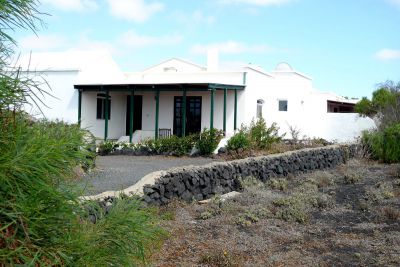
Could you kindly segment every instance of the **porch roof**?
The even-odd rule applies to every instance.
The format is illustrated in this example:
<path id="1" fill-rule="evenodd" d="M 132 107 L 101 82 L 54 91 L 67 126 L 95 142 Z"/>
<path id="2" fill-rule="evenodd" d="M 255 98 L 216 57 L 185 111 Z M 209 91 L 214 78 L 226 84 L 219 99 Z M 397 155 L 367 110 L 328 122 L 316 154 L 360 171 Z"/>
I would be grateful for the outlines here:
<path id="1" fill-rule="evenodd" d="M 129 91 L 133 90 L 138 91 L 147 91 L 151 92 L 158 91 L 184 91 L 182 90 L 191 91 L 198 91 L 221 90 L 244 90 L 246 85 L 219 84 L 221 83 L 167 83 L 159 84 L 153 83 L 151 84 L 94 84 L 74 85 L 74 88 L 83 91 L 108 91 L 113 92 Z"/>

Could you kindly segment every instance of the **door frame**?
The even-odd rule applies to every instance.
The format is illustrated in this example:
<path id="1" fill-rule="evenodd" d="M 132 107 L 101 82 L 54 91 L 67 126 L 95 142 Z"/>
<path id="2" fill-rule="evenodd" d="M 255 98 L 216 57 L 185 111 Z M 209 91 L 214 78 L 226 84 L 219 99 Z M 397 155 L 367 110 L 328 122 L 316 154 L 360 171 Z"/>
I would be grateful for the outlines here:
<path id="1" fill-rule="evenodd" d="M 178 136 L 182 136 L 182 112 L 183 96 L 174 96 L 173 111 L 173 134 Z M 187 135 L 191 134 L 188 127 L 188 121 L 189 117 L 188 115 L 190 111 L 190 99 L 199 99 L 200 101 L 200 108 L 199 106 L 200 111 L 198 121 L 199 119 L 199 132 L 201 132 L 202 112 L 202 96 L 186 96 L 186 126 L 186 135 Z M 177 100 L 180 99 L 181 106 L 178 109 L 177 104 Z M 180 120 L 180 126 L 177 125 L 177 121 L 178 117 Z M 179 109 L 179 111 L 176 110 Z M 179 116 L 176 115 L 179 114 Z"/>
<path id="2" fill-rule="evenodd" d="M 133 128 L 133 132 L 137 130 L 142 130 L 142 122 L 143 102 L 143 96 L 141 95 L 134 95 L 134 113 Z M 131 95 L 127 95 L 126 116 L 126 135 L 130 136 L 130 101 Z"/>

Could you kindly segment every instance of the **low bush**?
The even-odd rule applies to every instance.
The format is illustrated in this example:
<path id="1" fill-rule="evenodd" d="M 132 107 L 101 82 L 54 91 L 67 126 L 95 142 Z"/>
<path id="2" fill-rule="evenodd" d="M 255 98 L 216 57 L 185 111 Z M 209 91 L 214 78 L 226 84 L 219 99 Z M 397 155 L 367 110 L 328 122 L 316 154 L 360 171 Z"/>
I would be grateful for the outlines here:
<path id="1" fill-rule="evenodd" d="M 393 163 L 400 162 L 400 123 L 388 127 L 381 131 L 376 131 L 364 132 L 362 138 L 362 143 L 366 145 L 369 149 L 373 157 L 377 159 L 381 160 L 386 163 Z"/>
<path id="2" fill-rule="evenodd" d="M 248 133 L 247 134 L 246 129 L 243 128 L 241 129 L 240 129 L 238 133 L 237 133 L 229 139 L 227 143 L 227 147 L 226 147 L 228 151 L 236 151 L 240 149 L 248 149 L 250 146 L 250 139 Z"/>
<path id="3" fill-rule="evenodd" d="M 118 148 L 118 144 L 116 142 L 112 141 L 104 141 L 100 143 L 97 148 L 97 153 L 98 151 L 99 155 L 103 155 L 101 156 L 107 155 L 114 151 L 117 146 Z"/>
<path id="4" fill-rule="evenodd" d="M 273 124 L 269 127 L 267 126 L 265 121 L 262 117 L 256 121 L 253 120 L 250 125 L 249 132 L 250 141 L 253 148 L 260 149 L 270 149 L 273 143 L 277 143 L 281 141 L 284 135 L 281 136 L 278 134 L 279 128 L 276 123 L 271 123 Z"/>
<path id="5" fill-rule="evenodd" d="M 199 151 L 201 155 L 209 155 L 213 153 L 217 148 L 219 143 L 223 137 L 223 132 L 220 130 L 214 128 L 212 129 L 204 129 L 200 134 L 200 136 L 196 146 Z"/>
<path id="6" fill-rule="evenodd" d="M 272 189 L 280 190 L 282 191 L 286 190 L 288 186 L 288 182 L 285 178 L 281 178 L 277 179 L 278 178 L 271 178 L 267 183 L 268 186 Z"/>
<path id="7" fill-rule="evenodd" d="M 264 119 L 260 118 L 255 121 L 252 121 L 249 128 L 242 127 L 237 133 L 228 140 L 227 147 L 227 151 L 234 151 L 251 149 L 258 150 L 270 150 L 273 144 L 281 142 L 284 135 L 280 136 L 278 133 L 279 129 L 276 123 L 273 123 L 269 128 Z"/>

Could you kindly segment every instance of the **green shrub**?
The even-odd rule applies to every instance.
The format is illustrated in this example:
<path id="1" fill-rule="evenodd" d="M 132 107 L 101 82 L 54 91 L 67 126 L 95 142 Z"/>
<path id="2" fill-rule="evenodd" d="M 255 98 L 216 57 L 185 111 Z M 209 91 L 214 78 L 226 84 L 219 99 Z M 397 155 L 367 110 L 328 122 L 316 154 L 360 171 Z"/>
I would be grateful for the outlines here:
<path id="1" fill-rule="evenodd" d="M 116 201 L 115 205 L 95 224 L 87 222 L 81 222 L 77 238 L 78 246 L 74 246 L 73 257 L 71 261 L 71 266 L 137 266 L 137 263 L 146 261 L 152 248 L 156 247 L 161 244 L 164 231 L 155 224 L 156 219 L 154 211 L 144 207 L 138 199 L 122 198 Z"/>
<path id="2" fill-rule="evenodd" d="M 248 133 L 247 134 L 246 129 L 242 128 L 233 136 L 229 139 L 227 143 L 227 147 L 226 147 L 228 151 L 236 151 L 240 149 L 248 149 L 250 146 L 250 141 Z"/>
<path id="3" fill-rule="evenodd" d="M 381 131 L 376 131 L 364 132 L 362 138 L 362 143 L 368 147 L 371 152 L 373 157 L 380 160 L 384 161 L 386 163 L 391 163 L 400 162 L 400 123 L 388 127 Z"/>
<path id="4" fill-rule="evenodd" d="M 223 136 L 223 132 L 214 128 L 212 129 L 204 129 L 200 134 L 199 140 L 197 142 L 196 147 L 198 148 L 201 155 L 209 155 L 213 153 L 217 147 Z"/>
<path id="5" fill-rule="evenodd" d="M 98 153 L 101 155 L 107 155 L 114 151 L 117 146 L 117 143 L 113 141 L 107 141 L 109 140 L 101 142 L 98 146 Z"/>
<path id="6" fill-rule="evenodd" d="M 73 175 L 73 168 L 85 161 L 88 153 L 84 148 L 83 133 L 77 125 L 68 125 L 61 122 L 42 121 L 33 123 L 17 115 L 16 120 L 11 122 L 0 117 L 0 141 L 2 149 L 0 156 L 0 223 L 0 263 L 10 266 L 59 266 L 63 265 L 76 266 L 95 266 L 92 262 L 98 262 L 97 266 L 102 265 L 131 266 L 143 260 L 143 254 L 160 235 L 161 231 L 153 222 L 151 215 L 137 204 L 122 202 L 97 224 L 86 222 L 84 209 L 81 208 L 74 188 L 69 185 L 69 180 Z M 104 260 L 101 264 L 98 260 Z"/>
<path id="7" fill-rule="evenodd" d="M 265 121 L 262 117 L 256 121 L 253 120 L 250 125 L 249 131 L 250 141 L 253 148 L 260 149 L 270 149 L 273 143 L 277 143 L 281 141 L 283 137 L 278 134 L 279 128 L 276 123 L 271 123 L 273 124 L 269 127 L 267 126 Z"/>
<path id="8" fill-rule="evenodd" d="M 283 191 L 287 189 L 288 185 L 288 181 L 284 178 L 271 178 L 267 183 L 267 184 L 270 188 L 279 190 Z"/>

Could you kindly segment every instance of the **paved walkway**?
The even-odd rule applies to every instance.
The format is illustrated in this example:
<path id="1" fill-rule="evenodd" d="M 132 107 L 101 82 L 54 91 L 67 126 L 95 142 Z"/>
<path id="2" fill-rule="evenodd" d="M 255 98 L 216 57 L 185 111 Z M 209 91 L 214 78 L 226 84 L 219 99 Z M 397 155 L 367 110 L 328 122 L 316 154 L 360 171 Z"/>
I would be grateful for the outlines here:
<path id="1" fill-rule="evenodd" d="M 92 194 L 97 194 L 105 191 L 116 190 L 121 190 L 133 185 L 143 177 L 148 174 L 156 171 L 167 170 L 174 167 L 192 165 L 204 165 L 212 162 L 215 160 L 208 158 L 182 158 L 158 156 L 98 156 L 96 160 L 96 170 L 82 178 L 80 185 L 85 188 L 84 193 L 85 195 Z"/>

